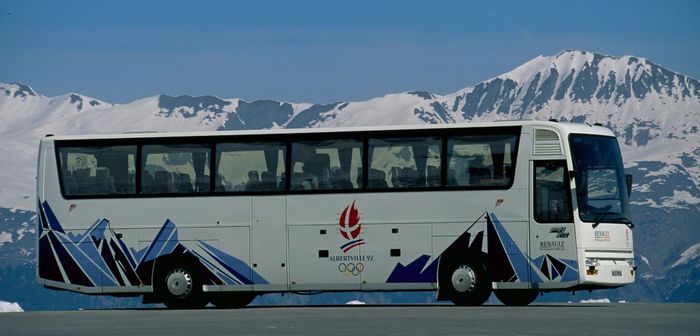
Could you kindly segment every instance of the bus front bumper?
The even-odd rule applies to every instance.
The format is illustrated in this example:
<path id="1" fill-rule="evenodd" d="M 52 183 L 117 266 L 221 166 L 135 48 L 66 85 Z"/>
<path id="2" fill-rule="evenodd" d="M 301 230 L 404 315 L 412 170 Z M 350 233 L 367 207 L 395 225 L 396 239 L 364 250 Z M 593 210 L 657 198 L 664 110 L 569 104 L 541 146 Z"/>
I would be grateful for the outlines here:
<path id="1" fill-rule="evenodd" d="M 580 272 L 582 285 L 592 285 L 616 287 L 633 283 L 635 280 L 636 267 L 634 263 L 634 259 L 632 253 L 625 253 L 615 256 L 608 255 L 602 256 L 586 253 Z"/>

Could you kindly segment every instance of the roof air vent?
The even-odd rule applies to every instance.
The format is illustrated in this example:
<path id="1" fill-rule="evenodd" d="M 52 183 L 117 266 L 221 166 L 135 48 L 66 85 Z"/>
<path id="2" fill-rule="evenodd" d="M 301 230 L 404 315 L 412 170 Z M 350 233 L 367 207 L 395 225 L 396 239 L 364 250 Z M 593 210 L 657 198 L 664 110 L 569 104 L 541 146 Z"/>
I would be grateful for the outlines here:
<path id="1" fill-rule="evenodd" d="M 562 155 L 563 153 L 562 148 L 559 137 L 557 133 L 551 130 L 541 129 L 536 129 L 535 132 L 534 155 Z"/>

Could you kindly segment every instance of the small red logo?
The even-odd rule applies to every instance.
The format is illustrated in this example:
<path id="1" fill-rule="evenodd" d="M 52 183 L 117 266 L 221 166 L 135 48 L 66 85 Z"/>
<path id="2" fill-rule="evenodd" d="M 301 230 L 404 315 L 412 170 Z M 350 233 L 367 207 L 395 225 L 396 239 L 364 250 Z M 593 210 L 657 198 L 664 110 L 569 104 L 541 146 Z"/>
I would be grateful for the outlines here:
<path id="1" fill-rule="evenodd" d="M 353 201 L 351 205 L 346 206 L 342 212 L 340 217 L 339 224 L 340 233 L 345 239 L 350 241 L 342 245 L 340 248 L 344 253 L 356 246 L 363 245 L 365 240 L 361 239 L 357 239 L 360 234 L 362 225 L 360 223 L 359 211 L 355 205 L 355 201 Z"/>
<path id="2" fill-rule="evenodd" d="M 355 200 L 353 203 L 345 208 L 342 212 L 339 223 L 340 227 L 340 231 L 342 235 L 345 239 L 356 239 L 359 235 L 361 229 L 361 225 L 359 222 L 359 213 L 355 205 Z"/>

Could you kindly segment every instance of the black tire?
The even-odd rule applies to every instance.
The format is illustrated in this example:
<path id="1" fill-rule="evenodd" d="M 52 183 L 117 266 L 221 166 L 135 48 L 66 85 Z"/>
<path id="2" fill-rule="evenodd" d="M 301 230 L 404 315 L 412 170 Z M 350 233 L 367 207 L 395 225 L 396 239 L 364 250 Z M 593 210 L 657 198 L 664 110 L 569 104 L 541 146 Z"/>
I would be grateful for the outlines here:
<path id="1" fill-rule="evenodd" d="M 157 280 L 157 292 L 163 303 L 170 309 L 196 309 L 205 307 L 208 302 L 202 292 L 202 283 L 197 269 L 192 262 L 168 262 L 160 268 Z"/>
<path id="2" fill-rule="evenodd" d="M 212 303 L 218 308 L 227 309 L 235 309 L 242 308 L 246 306 L 252 302 L 255 298 L 256 294 L 248 292 L 225 292 L 223 293 L 212 294 L 210 299 Z"/>
<path id="3" fill-rule="evenodd" d="M 525 289 L 521 290 L 496 290 L 495 293 L 496 297 L 506 306 L 526 306 L 535 301 L 539 293 L 538 291 L 529 289 Z"/>
<path id="4" fill-rule="evenodd" d="M 462 306 L 477 306 L 481 305 L 487 301 L 492 291 L 490 278 L 488 275 L 484 262 L 479 259 L 464 259 L 448 262 L 441 266 L 440 276 L 440 289 L 455 305 Z"/>

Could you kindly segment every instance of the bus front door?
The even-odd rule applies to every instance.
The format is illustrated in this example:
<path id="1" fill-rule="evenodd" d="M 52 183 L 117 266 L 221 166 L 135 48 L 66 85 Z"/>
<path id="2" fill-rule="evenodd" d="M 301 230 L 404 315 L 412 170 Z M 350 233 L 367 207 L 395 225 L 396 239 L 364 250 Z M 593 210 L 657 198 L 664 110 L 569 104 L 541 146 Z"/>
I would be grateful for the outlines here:
<path id="1" fill-rule="evenodd" d="M 571 202 L 571 192 L 566 161 L 562 160 L 541 160 L 531 161 L 532 193 L 530 200 L 531 217 L 530 222 L 530 244 L 531 280 L 533 289 L 562 288 L 571 286 L 572 282 L 578 281 L 578 268 L 576 260 L 576 241 Z"/>

